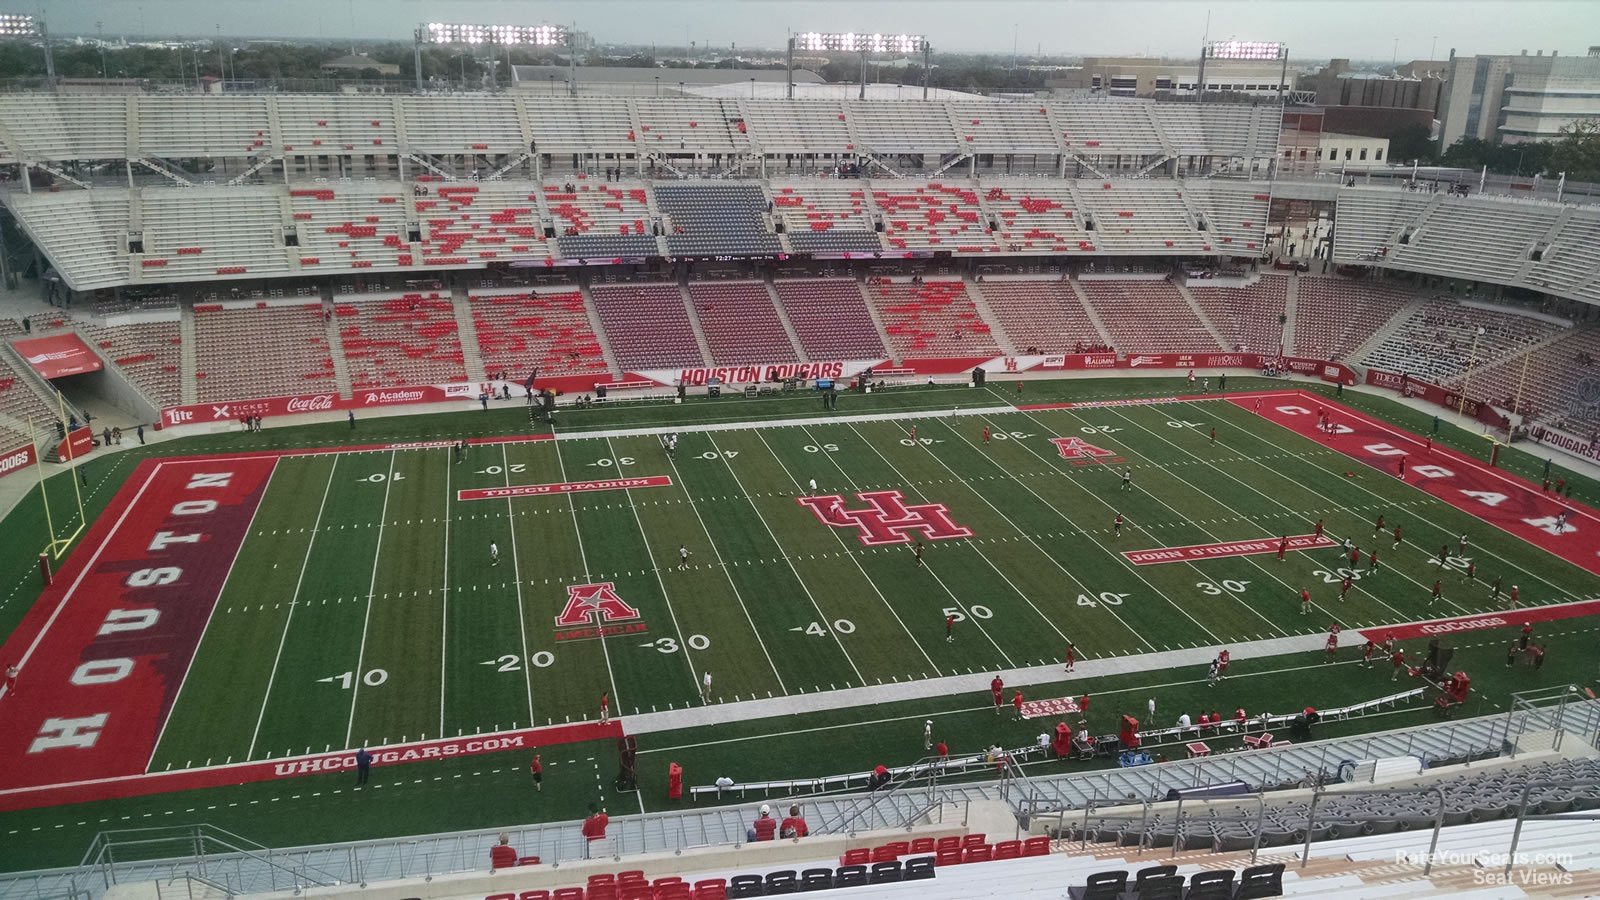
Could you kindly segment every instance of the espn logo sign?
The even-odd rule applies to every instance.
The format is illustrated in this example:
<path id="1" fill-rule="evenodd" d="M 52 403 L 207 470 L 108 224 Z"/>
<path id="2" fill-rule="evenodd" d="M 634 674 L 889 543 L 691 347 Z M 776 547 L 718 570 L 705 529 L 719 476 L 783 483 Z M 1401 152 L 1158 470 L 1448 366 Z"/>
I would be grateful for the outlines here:
<path id="1" fill-rule="evenodd" d="M 4 457 L 0 457 L 0 478 L 31 466 L 37 461 L 34 448 L 31 444 L 16 449 L 8 453 Z"/>

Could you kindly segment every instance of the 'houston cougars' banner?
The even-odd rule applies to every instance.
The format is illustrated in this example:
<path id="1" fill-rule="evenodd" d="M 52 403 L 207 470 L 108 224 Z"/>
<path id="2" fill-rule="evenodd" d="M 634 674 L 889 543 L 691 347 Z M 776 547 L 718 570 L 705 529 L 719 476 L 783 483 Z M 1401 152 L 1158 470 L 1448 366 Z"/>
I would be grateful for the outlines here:
<path id="1" fill-rule="evenodd" d="M 15 341 L 13 346 L 37 373 L 47 380 L 101 370 L 104 366 L 99 357 L 74 332 L 64 332 L 43 337 Z"/>
<path id="2" fill-rule="evenodd" d="M 34 465 L 38 461 L 34 445 L 30 442 L 0 455 L 0 477 L 18 472 Z"/>
<path id="3" fill-rule="evenodd" d="M 793 362 L 630 371 L 625 380 L 650 380 L 662 385 L 672 386 L 680 382 L 688 387 L 705 386 L 712 377 L 729 386 L 772 382 L 791 378 L 812 379 L 822 378 L 849 379 L 867 368 L 886 364 L 886 360 L 873 360 Z"/>

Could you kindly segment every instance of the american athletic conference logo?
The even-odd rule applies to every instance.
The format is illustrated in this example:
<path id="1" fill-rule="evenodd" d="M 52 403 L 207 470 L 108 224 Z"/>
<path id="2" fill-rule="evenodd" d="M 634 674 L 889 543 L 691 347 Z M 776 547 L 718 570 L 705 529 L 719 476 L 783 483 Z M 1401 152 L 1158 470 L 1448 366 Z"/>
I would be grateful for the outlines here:
<path id="1" fill-rule="evenodd" d="M 555 641 L 567 641 L 630 634 L 645 633 L 648 629 L 638 610 L 622 599 L 611 582 L 567 586 L 568 597 L 565 606 L 555 619 L 556 628 Z"/>
<path id="2" fill-rule="evenodd" d="M 1049 440 L 1056 447 L 1061 458 L 1069 460 L 1075 465 L 1084 465 L 1097 462 L 1106 463 L 1125 463 L 1125 458 L 1112 451 L 1096 446 L 1079 437 L 1056 437 Z"/>
<path id="3" fill-rule="evenodd" d="M 938 503 L 906 504 L 903 493 L 897 490 L 856 492 L 856 497 L 869 505 L 864 509 L 846 509 L 841 495 L 830 495 L 799 497 L 796 501 L 806 507 L 823 523 L 838 528 L 854 528 L 861 543 L 870 546 L 911 543 L 914 534 L 927 541 L 959 539 L 974 537 L 974 531 L 954 522 L 947 506 Z"/>

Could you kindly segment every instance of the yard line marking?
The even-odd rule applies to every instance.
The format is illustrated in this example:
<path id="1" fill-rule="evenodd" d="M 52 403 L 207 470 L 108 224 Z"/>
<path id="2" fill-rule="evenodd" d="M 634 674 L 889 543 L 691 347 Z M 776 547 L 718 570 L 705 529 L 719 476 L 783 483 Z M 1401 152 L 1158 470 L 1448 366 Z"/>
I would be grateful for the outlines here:
<path id="1" fill-rule="evenodd" d="M 1047 616 L 1037 607 L 1029 596 L 1015 585 L 1011 580 L 981 549 L 977 549 L 976 541 L 966 542 L 973 544 L 980 558 L 1032 609 L 1056 633 L 1063 643 L 1072 643 L 1067 635 Z M 1017 532 L 1021 532 L 1014 522 L 978 492 L 966 483 L 966 479 L 962 478 L 925 445 L 918 445 L 912 449 L 923 448 L 928 450 L 928 455 L 954 477 L 954 481 L 963 484 L 970 492 L 979 497 Z M 904 473 L 877 448 L 875 442 L 871 441 L 852 424 L 848 426 L 853 433 L 871 448 L 876 455 L 896 473 L 902 480 L 906 480 Z M 929 502 L 929 498 L 919 489 L 912 489 L 924 502 Z"/>
<path id="2" fill-rule="evenodd" d="M 747 619 L 754 635 L 777 679 L 781 690 L 786 696 L 789 692 L 777 667 L 758 631 L 748 608 L 724 561 L 716 542 L 711 536 L 697 505 L 692 499 L 689 503 L 714 554 Z M 668 461 L 679 485 L 685 483 L 679 471 L 673 454 L 668 454 Z M 684 494 L 688 496 L 687 487 Z"/>
<path id="3" fill-rule="evenodd" d="M 1168 466 L 1152 463 L 1151 467 L 1177 480 L 1237 515 L 1238 511 L 1174 472 Z M 1233 591 L 1220 584 L 1216 584 L 1217 589 L 1244 608 L 1284 634 L 1283 629 L 1275 624 L 1255 607 Z M 1181 520 L 1183 515 L 1155 492 L 1144 491 L 1143 495 L 1154 500 Z M 1058 410 L 1085 425 L 1089 424 L 1086 418 L 1074 408 Z M 1099 432 L 1095 439 L 1105 443 L 1122 444 L 1126 447 L 1125 442 L 1111 437 L 1103 432 Z M 1214 541 L 1221 540 L 1215 533 L 1202 526 L 1195 520 L 1196 528 Z M 1238 557 L 1265 573 L 1270 573 L 1258 561 L 1251 557 Z M 1269 576 L 1293 594 L 1295 589 L 1275 575 Z M 1192 570 L 1203 576 L 1204 572 L 1193 562 L 1185 562 Z M 1094 411 L 1117 414 L 1115 407 L 1105 407 Z M 1312 603 L 1318 610 L 1328 615 L 1333 614 L 1320 604 Z"/>
<path id="4" fill-rule="evenodd" d="M 514 583 L 516 587 L 517 604 L 522 652 L 521 667 L 524 673 L 527 696 L 530 728 L 534 722 L 533 693 L 531 683 L 531 673 L 532 663 L 528 650 L 527 629 L 520 573 L 520 561 L 518 556 L 516 532 L 512 515 L 512 499 L 508 496 L 506 500 L 510 532 L 511 556 L 513 563 Z M 502 444 L 502 465 L 507 486 L 510 485 L 510 467 L 508 456 L 507 445 Z M 442 734 L 443 710 L 441 706 L 441 734 Z"/>
<path id="5" fill-rule="evenodd" d="M 577 540 L 580 557 L 584 572 L 583 577 L 585 582 L 593 581 L 594 576 L 590 571 L 582 536 L 582 531 L 576 514 L 577 510 L 575 494 L 567 493 L 569 509 L 573 524 L 573 533 Z M 609 655 L 609 647 L 602 621 L 595 623 L 600 633 L 599 639 L 607 669 L 611 695 L 615 701 L 619 710 L 623 707 Z M 560 441 L 553 441 L 552 446 L 558 462 L 558 473 L 563 483 L 568 482 L 561 450 Z"/>
<path id="6" fill-rule="evenodd" d="M 872 588 L 875 595 L 906 633 L 907 637 L 911 639 L 912 644 L 936 672 L 942 674 L 942 672 L 923 646 L 916 638 L 894 608 L 887 600 L 874 580 L 867 574 L 861 561 L 861 557 L 858 553 L 852 552 L 844 534 L 837 529 L 831 528 L 827 529 L 832 533 L 841 547 L 845 550 L 847 555 L 857 567 L 863 578 Z M 766 440 L 760 429 L 756 429 L 755 434 L 772 457 L 786 473 L 798 493 L 804 491 L 799 481 L 789 469 L 780 456 L 774 451 Z M 846 654 L 849 661 L 864 685 L 866 680 L 861 676 L 853 660 Z M 873 553 L 882 548 L 874 547 Z M 795 577 L 799 578 L 797 570 Z"/>
<path id="7" fill-rule="evenodd" d="M 1164 600 L 1219 645 L 1229 643 L 1218 636 L 1196 619 L 1178 603 L 1148 580 L 1120 554 L 1107 547 L 1093 532 L 1086 529 L 1078 529 L 1080 534 L 1116 560 L 1156 596 Z M 1071 526 L 1077 528 L 1076 523 L 1052 503 L 1041 496 L 1024 481 L 1017 479 L 1017 483 Z M 1045 462 L 1047 466 L 1058 474 L 1069 475 L 1069 471 L 1061 469 L 1057 463 L 1034 448 L 1031 443 L 1024 441 L 1014 441 L 1016 445 L 1021 446 Z M 1068 478 L 1067 481 L 1109 509 L 1116 510 L 1096 493 Z M 1020 412 L 1032 421 L 1042 431 L 1047 430 L 1031 413 Z M 1004 469 L 990 458 L 991 465 Z M 989 420 L 985 420 L 987 424 L 995 425 Z M 1013 414 L 1021 411 L 1013 410 Z"/>
<path id="8" fill-rule="evenodd" d="M 245 758 L 249 760 L 254 758 L 254 753 L 281 659 L 282 654 L 302 589 L 316 539 L 339 461 L 339 456 L 335 455 L 321 501 L 296 584 L 275 655 L 249 748 Z"/>
<path id="9" fill-rule="evenodd" d="M 970 614 L 968 609 L 930 565 L 925 562 L 923 568 L 938 583 L 941 588 L 1001 655 L 1007 666 L 1015 667 L 1015 663 L 1006 652 L 993 638 L 977 617 Z M 858 485 L 854 478 L 845 471 L 837 458 L 840 454 L 834 453 L 821 454 L 829 460 L 851 486 L 851 491 L 869 490 L 873 488 Z M 802 432 L 810 444 L 819 446 L 823 443 L 814 438 L 806 427 L 802 427 Z M 838 529 L 829 528 L 842 539 Z"/>
<path id="10" fill-rule="evenodd" d="M 1233 476 L 1225 470 L 1168 440 L 1159 433 L 1155 432 L 1129 417 L 1116 410 L 1107 410 L 1112 414 L 1116 415 L 1135 427 L 1150 434 L 1158 440 L 1191 457 L 1200 461 L 1209 468 L 1225 476 L 1230 480 L 1245 487 L 1252 492 L 1290 513 L 1296 512 L 1293 508 Z M 1281 478 L 1285 477 L 1282 473 L 1265 465 L 1245 454 L 1234 452 L 1229 452 L 1231 457 L 1248 461 Z M 1364 591 L 1377 603 L 1396 615 L 1402 615 L 1399 610 L 1385 602 L 1370 591 Z M 1299 486 L 1331 503 L 1335 502 L 1332 498 L 1301 483 L 1297 482 Z M 1313 606 L 1319 610 L 1338 619 L 1339 617 L 1329 608 L 1320 603 L 1313 602 Z M 1407 580 L 1425 589 L 1423 585 L 1397 568 L 1391 568 Z M 1209 497 L 1216 498 L 1199 486 L 1180 478 L 1195 489 Z M 1250 561 L 1265 574 L 1271 570 L 1263 566 L 1258 561 Z M 1445 602 L 1457 608 L 1461 612 L 1468 612 L 1468 610 L 1447 599 Z M 1276 576 L 1272 576 L 1274 580 L 1292 590 L 1288 584 Z M 1328 530 L 1327 534 L 1330 538 L 1334 537 L 1334 533 Z M 1273 446 L 1263 439 L 1257 438 L 1269 446 Z M 1184 430 L 1195 430 L 1190 426 Z M 1248 428 L 1242 430 L 1249 432 Z"/>
<path id="11" fill-rule="evenodd" d="M 353 736 L 353 728 L 357 707 L 357 700 L 364 673 L 364 655 L 371 614 L 376 583 L 379 571 L 378 563 L 381 556 L 383 527 L 387 517 L 387 508 L 397 455 L 397 451 L 390 451 L 391 457 L 385 483 L 384 498 L 380 517 L 378 537 L 374 553 L 372 574 L 367 594 L 361 640 L 357 663 L 352 680 L 352 699 L 345 746 L 348 748 Z"/>
<path id="12" fill-rule="evenodd" d="M 1055 558 L 1040 546 L 1034 536 L 1025 533 L 997 506 L 978 490 L 971 490 L 997 513 L 1015 530 L 1053 564 L 1076 585 L 1083 594 L 1091 593 L 1085 584 Z M 1148 648 L 1153 650 L 1154 646 L 1135 629 L 1127 625 L 1113 608 L 1107 604 L 1101 604 L 1098 608 L 1106 610 L 1141 643 Z M 960 481 L 965 482 L 969 480 L 961 477 L 956 471 L 935 454 L 930 452 L 931 456 Z M 940 423 L 970 446 L 977 449 L 966 436 L 946 423 Z M 1052 626 L 1063 639 L 1068 639 L 1052 621 Z M 1026 597 L 1030 606 L 1034 605 L 1031 599 Z M 1045 615 L 1034 606 L 1041 616 Z M 1049 617 L 1044 617 L 1049 621 Z"/>
<path id="13" fill-rule="evenodd" d="M 200 656 L 200 648 L 204 646 L 204 638 L 214 617 L 218 603 L 212 603 L 199 639 L 185 669 L 184 675 L 175 694 L 167 715 L 157 736 L 151 756 L 146 768 L 153 764 L 168 725 L 173 717 L 189 674 L 193 670 L 194 661 Z M 271 483 L 277 469 L 277 461 L 275 458 L 262 489 L 261 499 L 257 503 L 233 557 L 218 593 L 218 600 L 225 593 L 238 560 L 261 508 L 265 506 Z"/>
<path id="14" fill-rule="evenodd" d="M 440 687 L 440 719 L 439 736 L 445 737 L 446 675 L 446 663 L 448 655 L 448 619 L 450 600 L 449 538 L 453 495 L 450 489 L 451 470 L 456 463 L 453 459 L 446 469 L 445 514 L 443 551 L 443 581 L 441 603 Z M 457 452 L 452 448 L 452 457 Z"/>
<path id="15" fill-rule="evenodd" d="M 691 657 L 691 648 L 686 640 L 673 608 L 660 568 L 657 563 L 650 545 L 648 532 L 644 528 L 630 490 L 629 494 L 629 506 L 632 511 L 653 572 L 658 583 L 681 648 L 683 652 L 683 657 L 690 670 L 693 688 L 696 696 L 700 696 L 702 692 L 700 676 Z M 607 458 L 613 461 L 612 465 L 621 477 L 622 473 L 610 438 L 605 438 Z"/>
<path id="16" fill-rule="evenodd" d="M 822 610 L 781 543 L 777 538 L 770 525 L 746 490 L 728 458 L 712 436 L 708 432 L 707 437 L 719 458 L 724 464 L 740 489 L 746 495 L 745 499 L 757 516 L 773 543 L 783 555 L 782 559 L 788 565 L 795 580 L 799 583 L 813 607 L 818 613 L 819 621 L 829 621 Z M 829 628 L 828 631 L 833 637 L 859 681 L 865 683 L 864 678 L 845 647 L 836 629 Z"/>

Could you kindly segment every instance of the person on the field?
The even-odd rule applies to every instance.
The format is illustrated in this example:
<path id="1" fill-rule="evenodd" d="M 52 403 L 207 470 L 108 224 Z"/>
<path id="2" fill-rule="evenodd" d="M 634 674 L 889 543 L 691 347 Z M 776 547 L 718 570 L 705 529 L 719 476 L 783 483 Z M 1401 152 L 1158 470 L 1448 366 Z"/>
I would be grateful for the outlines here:
<path id="1" fill-rule="evenodd" d="M 370 769 L 373 758 L 371 753 L 364 747 L 359 748 L 355 756 L 357 772 L 357 785 L 363 785 L 369 782 L 370 774 Z"/>
<path id="2" fill-rule="evenodd" d="M 1396 647 L 1391 654 L 1392 672 L 1391 681 L 1396 681 L 1400 673 L 1405 667 L 1405 656 L 1402 648 Z"/>
<path id="3" fill-rule="evenodd" d="M 688 561 L 692 553 L 687 550 L 685 545 L 680 544 L 679 554 L 680 558 L 679 570 L 686 570 L 688 567 Z"/>
<path id="4" fill-rule="evenodd" d="M 1311 596 L 1306 588 L 1302 588 L 1300 593 L 1301 605 L 1300 611 L 1302 615 L 1308 614 L 1311 604 Z"/>
<path id="5" fill-rule="evenodd" d="M 931 719 L 925 720 L 923 736 L 923 750 L 927 751 L 932 749 L 932 729 L 933 723 Z"/>
<path id="6" fill-rule="evenodd" d="M 1402 526 L 1397 525 L 1394 530 L 1393 536 L 1394 536 L 1393 546 L 1397 547 L 1401 544 L 1403 539 L 1402 534 Z"/>
<path id="7" fill-rule="evenodd" d="M 817 492 L 817 481 L 813 478 L 809 480 L 809 489 L 808 496 L 815 496 Z"/>
<path id="8" fill-rule="evenodd" d="M 989 426 L 985 425 L 982 430 L 982 439 L 984 444 L 989 444 L 990 442 L 991 434 Z"/>
<path id="9" fill-rule="evenodd" d="M 1215 657 L 1210 663 L 1208 669 L 1208 687 L 1214 687 L 1220 679 L 1220 663 Z"/>
<path id="10" fill-rule="evenodd" d="M 537 792 L 542 792 L 542 782 L 543 770 L 541 754 L 536 753 L 530 764 L 530 772 Z"/>
<path id="11" fill-rule="evenodd" d="M 1314 529 L 1314 538 L 1318 539 L 1322 538 L 1324 531 L 1324 520 L 1319 518 L 1315 524 Z"/>
<path id="12" fill-rule="evenodd" d="M 994 709 L 995 714 L 998 716 L 1003 705 L 1003 695 L 1004 683 L 1000 676 L 996 674 L 990 684 L 991 691 Z"/>
<path id="13" fill-rule="evenodd" d="M 1515 667 L 1516 659 L 1522 652 L 1517 643 L 1514 641 L 1508 645 L 1506 657 L 1506 667 Z"/>
<path id="14" fill-rule="evenodd" d="M 1374 536 L 1385 531 L 1385 517 L 1380 514 L 1377 519 L 1374 525 L 1373 532 Z"/>
<path id="15" fill-rule="evenodd" d="M 1519 649 L 1525 651 L 1528 649 L 1533 631 L 1532 625 L 1528 622 L 1524 622 L 1519 637 Z"/>
<path id="16" fill-rule="evenodd" d="M 1339 626 L 1334 624 L 1328 634 L 1325 643 L 1326 662 L 1333 662 L 1337 656 L 1339 633 Z"/>
<path id="17" fill-rule="evenodd" d="M 603 692 L 600 700 L 601 714 L 600 718 L 601 724 L 605 724 L 609 723 L 610 717 L 610 703 L 609 692 Z"/>
<path id="18" fill-rule="evenodd" d="M 1013 697 L 1012 703 L 1015 713 L 1015 720 L 1020 721 L 1023 717 L 1023 712 L 1024 696 L 1022 690 L 1016 689 Z"/>
<path id="19" fill-rule="evenodd" d="M 1377 548 L 1373 548 L 1370 552 L 1368 560 L 1368 571 L 1375 571 L 1378 567 L 1378 552 Z"/>
<path id="20" fill-rule="evenodd" d="M 955 616 L 952 614 L 947 614 L 945 622 L 945 627 L 947 639 L 947 643 L 953 643 L 953 627 L 955 623 Z"/>
<path id="21" fill-rule="evenodd" d="M 1512 585 L 1509 597 L 1510 608 L 1515 609 L 1520 607 L 1519 596 L 1519 589 L 1517 585 Z"/>
<path id="22" fill-rule="evenodd" d="M 1114 519 L 1113 526 L 1114 537 L 1120 537 L 1120 533 L 1124 522 L 1124 516 L 1119 512 Z"/>
<path id="23" fill-rule="evenodd" d="M 1281 539 L 1276 552 L 1276 558 L 1280 563 L 1285 562 L 1288 545 L 1286 534 Z"/>
<path id="24" fill-rule="evenodd" d="M 1442 596 L 1442 581 L 1437 578 L 1432 587 L 1429 603 L 1430 607 L 1436 601 L 1440 600 Z"/>
<path id="25" fill-rule="evenodd" d="M 1448 562 L 1448 544 L 1441 546 L 1438 559 L 1440 567 L 1446 566 Z"/>
<path id="26" fill-rule="evenodd" d="M 1067 645 L 1065 655 L 1065 670 L 1069 673 L 1074 672 L 1076 654 L 1075 645 L 1069 642 Z"/>
<path id="27" fill-rule="evenodd" d="M 924 550 L 924 545 L 922 541 L 918 540 L 914 547 L 914 551 L 915 565 L 920 568 L 924 566 L 923 556 Z"/>
<path id="28" fill-rule="evenodd" d="M 1346 596 L 1353 586 L 1353 580 L 1351 574 L 1346 574 L 1342 579 L 1339 599 L 1342 603 L 1346 598 Z"/>
<path id="29" fill-rule="evenodd" d="M 12 664 L 7 667 L 5 675 L 5 688 L 8 695 L 15 696 L 17 692 L 17 680 L 19 673 L 19 668 L 16 664 Z"/>
<path id="30" fill-rule="evenodd" d="M 498 564 L 499 553 L 497 543 L 492 540 L 489 545 L 489 554 L 491 561 L 491 566 L 497 566 Z"/>
<path id="31" fill-rule="evenodd" d="M 1362 665 L 1364 667 L 1370 668 L 1372 658 L 1376 650 L 1376 646 L 1373 640 L 1368 638 L 1365 643 L 1363 648 Z"/>
<path id="32" fill-rule="evenodd" d="M 1470 560 L 1464 573 L 1464 577 L 1469 581 L 1475 581 L 1476 575 L 1476 564 L 1475 560 Z"/>
<path id="33" fill-rule="evenodd" d="M 1468 537 L 1464 532 L 1458 539 L 1458 557 L 1465 557 L 1469 542 Z"/>
<path id="34" fill-rule="evenodd" d="M 1130 491 L 1132 478 L 1131 473 L 1131 467 L 1126 467 L 1121 475 L 1121 482 L 1119 490 L 1126 491 Z"/>
<path id="35" fill-rule="evenodd" d="M 1231 652 L 1227 649 L 1222 649 L 1217 656 L 1217 660 L 1219 669 L 1218 673 L 1219 679 L 1225 679 L 1231 662 Z"/>
<path id="36" fill-rule="evenodd" d="M 702 682 L 702 702 L 709 703 L 712 695 L 713 677 L 711 672 L 708 670 L 703 673 Z"/>

